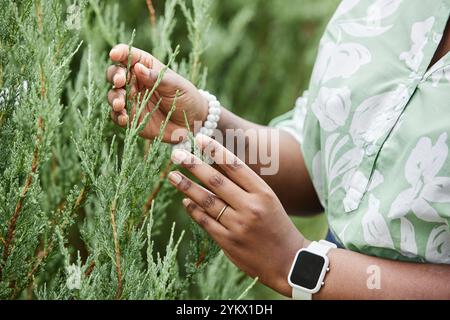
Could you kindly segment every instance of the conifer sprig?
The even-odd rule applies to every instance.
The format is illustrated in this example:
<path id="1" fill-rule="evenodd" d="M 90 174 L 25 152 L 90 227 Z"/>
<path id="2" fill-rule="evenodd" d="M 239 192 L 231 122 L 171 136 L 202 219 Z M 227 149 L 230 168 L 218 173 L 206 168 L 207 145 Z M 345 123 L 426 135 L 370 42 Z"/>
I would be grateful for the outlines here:
<path id="1" fill-rule="evenodd" d="M 191 66 L 201 70 L 201 54 L 194 64 L 177 56 L 181 48 L 172 44 L 178 10 L 196 11 L 189 0 L 169 0 L 165 2 L 165 12 L 158 13 L 159 6 L 149 8 L 154 48 L 144 48 L 166 63 L 154 87 L 132 98 L 127 89 L 127 106 L 132 116 L 125 130 L 115 127 L 109 120 L 110 109 L 105 98 L 110 87 L 103 76 L 109 64 L 107 53 L 110 47 L 131 37 L 130 47 L 136 39 L 134 31 L 127 33 L 119 7 L 114 1 L 84 0 L 62 2 L 58 0 L 38 1 L 30 0 L 16 1 L 0 0 L 0 141 L 0 299 L 173 299 L 197 297 L 200 275 L 215 268 L 216 250 L 208 236 L 197 228 L 185 227 L 192 237 L 184 237 L 183 226 L 172 224 L 173 216 L 167 214 L 176 193 L 165 178 L 174 166 L 170 161 L 171 147 L 163 143 L 163 134 L 177 106 L 178 92 L 165 119 L 160 125 L 160 136 L 146 144 L 139 136 L 145 125 L 161 107 L 161 99 L 148 111 L 149 103 L 169 67 L 185 75 L 192 74 Z M 197 52 L 206 45 L 205 34 L 197 32 Z M 205 19 L 198 11 L 187 24 L 203 25 L 197 20 Z M 207 296 L 226 296 L 228 291 L 220 288 Z M 234 268 L 223 270 L 230 279 L 239 272 Z M 216 287 L 221 278 L 209 279 L 209 287 Z M 205 254 L 201 266 L 195 267 L 198 256 Z M 178 263 L 186 252 L 186 265 Z M 205 5 L 212 0 L 201 0 Z"/>
<path id="2" fill-rule="evenodd" d="M 39 154 L 42 141 L 41 133 L 38 133 L 37 139 L 34 150 L 30 173 L 29 174 L 24 185 L 18 201 L 16 205 L 10 221 L 8 225 L 7 234 L 5 238 L 4 243 L 2 258 L 2 265 L 6 262 L 9 257 L 10 253 L 10 248 L 12 244 L 16 229 L 17 221 L 21 213 L 23 207 L 23 203 L 27 195 L 33 181 L 33 177 L 37 172 L 39 164 Z M 38 119 L 38 132 L 42 132 L 44 129 L 44 125 L 43 120 L 40 116 Z M 2 279 L 2 268 L 0 264 L 0 282 Z"/>

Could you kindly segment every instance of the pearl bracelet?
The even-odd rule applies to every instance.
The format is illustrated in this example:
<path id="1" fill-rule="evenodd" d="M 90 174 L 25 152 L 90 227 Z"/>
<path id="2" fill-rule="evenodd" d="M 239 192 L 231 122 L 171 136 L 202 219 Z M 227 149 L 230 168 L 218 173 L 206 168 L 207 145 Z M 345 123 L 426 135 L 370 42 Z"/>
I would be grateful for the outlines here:
<path id="1" fill-rule="evenodd" d="M 203 98 L 205 98 L 208 102 L 208 112 L 207 119 L 202 127 L 199 132 L 199 133 L 209 137 L 213 137 L 214 131 L 218 126 L 218 123 L 220 120 L 221 111 L 222 112 L 220 103 L 215 96 L 206 91 L 199 89 L 199 92 Z M 186 141 L 174 147 L 176 149 L 191 150 L 192 146 L 190 141 Z"/>
<path id="2" fill-rule="evenodd" d="M 221 113 L 221 105 L 215 96 L 204 90 L 199 90 L 200 94 L 208 101 L 208 106 L 209 110 L 207 120 L 202 128 L 201 127 L 200 133 L 209 137 L 212 137 L 215 129 L 217 128 Z"/>

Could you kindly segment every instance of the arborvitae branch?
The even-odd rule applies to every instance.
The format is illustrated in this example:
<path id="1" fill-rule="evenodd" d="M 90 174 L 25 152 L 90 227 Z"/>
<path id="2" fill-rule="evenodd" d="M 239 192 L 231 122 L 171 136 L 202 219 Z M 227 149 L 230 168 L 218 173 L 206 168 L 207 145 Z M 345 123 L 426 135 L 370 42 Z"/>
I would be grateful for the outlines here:
<path id="1" fill-rule="evenodd" d="M 161 190 L 162 186 L 163 183 L 173 168 L 173 162 L 171 161 L 170 160 L 166 167 L 160 175 L 159 180 L 157 184 L 151 194 L 148 198 L 143 208 L 142 213 L 142 215 L 141 226 L 147 218 L 154 201 Z"/>
<path id="2" fill-rule="evenodd" d="M 59 225 L 59 221 L 53 221 L 53 230 L 51 233 L 52 238 L 51 238 L 50 242 L 47 247 L 42 250 L 37 250 L 36 261 L 33 266 L 32 270 L 27 274 L 28 281 L 30 282 L 42 264 L 48 257 L 55 247 L 55 239 L 53 236 L 55 231 L 55 227 L 58 226 L 63 230 L 65 230 L 67 226 L 67 222 L 66 221 Z M 83 187 L 75 202 L 73 206 L 70 210 L 70 216 L 73 216 L 78 208 L 80 208 L 86 199 L 88 191 L 88 187 Z M 63 208 L 60 209 L 62 212 Z"/>
<path id="3" fill-rule="evenodd" d="M 152 0 L 146 0 L 146 2 L 149 13 L 150 25 L 151 23 L 152 28 L 155 28 L 156 26 L 157 21 L 156 18 L 156 14 L 154 6 Z"/>
<path id="4" fill-rule="evenodd" d="M 45 99 L 46 95 L 45 78 L 44 72 L 42 64 L 40 66 L 40 73 L 41 89 L 41 95 L 42 99 Z"/>
<path id="5" fill-rule="evenodd" d="M 92 8 L 95 13 L 98 20 L 98 24 L 100 28 L 100 29 L 104 35 L 105 39 L 111 47 L 115 45 L 115 40 L 107 26 L 102 14 L 101 15 L 101 10 L 98 3 L 98 0 L 88 0 Z"/>
<path id="6" fill-rule="evenodd" d="M 23 0 L 19 3 L 5 0 L 0 21 L 7 21 L 0 26 L 0 197 L 0 264 L 2 275 L 0 282 L 0 298 L 78 299 L 167 299 L 190 298 L 199 288 L 192 286 L 197 276 L 207 270 L 222 276 L 207 277 L 209 286 L 214 289 L 204 296 L 235 297 L 234 280 L 224 289 L 215 289 L 224 279 L 238 279 L 227 275 L 241 275 L 234 267 L 221 271 L 212 263 L 217 252 L 208 236 L 198 228 L 189 228 L 194 240 L 188 240 L 187 265 L 180 265 L 177 254 L 180 241 L 174 237 L 174 227 L 170 234 L 163 233 L 167 207 L 176 191 L 165 180 L 172 167 L 169 157 L 170 147 L 162 142 L 165 129 L 176 107 L 176 100 L 160 127 L 160 136 L 147 144 L 138 137 L 149 119 L 160 110 L 161 99 L 150 113 L 146 108 L 167 68 L 163 69 L 155 87 L 137 95 L 136 112 L 123 132 L 107 120 L 110 109 L 104 99 L 110 87 L 102 76 L 110 63 L 106 54 L 110 46 L 126 40 L 120 7 L 112 1 L 86 0 L 71 2 L 77 5 L 68 7 L 60 0 Z M 204 9 L 211 0 L 166 0 L 164 13 L 157 19 L 153 1 L 146 0 L 149 13 L 154 47 L 135 44 L 153 53 L 175 71 L 185 76 L 201 74 L 199 55 L 205 48 L 205 24 L 208 20 Z M 190 14 L 189 25 L 192 44 L 196 53 L 191 55 L 191 63 L 184 61 L 176 62 L 171 40 L 178 15 L 176 11 L 185 1 Z M 167 240 L 167 246 L 156 245 L 153 241 L 156 234 Z M 83 260 L 73 261 L 74 255 L 81 246 Z M 73 54 L 82 37 L 81 54 Z M 39 117 L 42 128 L 35 124 Z M 146 17 L 142 25 L 149 27 Z M 39 143 L 27 137 L 35 137 Z"/>
<path id="7" fill-rule="evenodd" d="M 41 34 L 43 30 L 42 12 L 41 1 L 39 0 L 37 0 L 35 6 L 37 21 L 38 29 Z"/>
<path id="8" fill-rule="evenodd" d="M 38 123 L 38 134 L 33 155 L 32 164 L 30 173 L 27 178 L 18 201 L 15 208 L 14 212 L 10 220 L 5 241 L 4 248 L 2 256 L 2 263 L 5 264 L 10 254 L 10 247 L 12 244 L 16 228 L 17 221 L 20 215 L 23 205 L 23 203 L 32 184 L 34 175 L 35 175 L 38 169 L 39 163 L 39 154 L 40 148 L 42 141 L 41 135 L 44 129 L 43 119 L 39 116 Z M 0 264 L 0 282 L 2 278 L 2 267 Z"/>
<path id="9" fill-rule="evenodd" d="M 203 264 L 206 258 L 206 253 L 204 249 L 201 249 L 200 253 L 199 254 L 198 260 L 196 261 L 195 266 L 198 268 Z"/>
<path id="10" fill-rule="evenodd" d="M 110 212 L 111 224 L 113 232 L 114 248 L 115 254 L 115 258 L 117 277 L 118 285 L 117 283 L 116 299 L 120 299 L 122 292 L 123 286 L 122 281 L 121 258 L 120 246 L 118 237 L 117 233 L 116 212 L 117 208 L 116 210 L 117 201 L 115 198 L 111 206 Z"/>
<path id="11" fill-rule="evenodd" d="M 92 260 L 88 267 L 86 271 L 85 270 L 85 275 L 87 278 L 90 277 L 90 276 L 94 270 L 95 266 L 95 262 L 93 261 Z"/>
<path id="12" fill-rule="evenodd" d="M 192 9 L 188 8 L 185 2 L 180 2 L 180 5 L 186 18 L 189 35 L 189 39 L 192 45 L 192 48 L 189 60 L 190 68 L 189 76 L 192 83 L 198 86 L 201 79 L 202 68 L 201 57 L 206 49 L 207 45 L 205 42 L 205 34 L 207 34 L 211 24 L 210 17 L 208 13 L 211 4 L 211 0 L 192 0 Z"/>

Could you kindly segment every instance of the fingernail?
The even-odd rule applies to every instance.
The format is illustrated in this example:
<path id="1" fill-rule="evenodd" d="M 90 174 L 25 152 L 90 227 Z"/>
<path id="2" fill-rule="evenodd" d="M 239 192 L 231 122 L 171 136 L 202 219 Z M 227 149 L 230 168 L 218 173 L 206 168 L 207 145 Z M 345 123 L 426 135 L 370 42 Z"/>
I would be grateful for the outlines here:
<path id="1" fill-rule="evenodd" d="M 110 52 L 110 57 L 115 56 L 113 55 L 118 55 L 120 54 L 120 50 L 118 49 L 112 49 Z"/>
<path id="2" fill-rule="evenodd" d="M 120 76 L 121 75 L 117 74 L 113 77 L 113 81 L 115 85 L 119 80 L 122 80 L 119 78 Z"/>
<path id="3" fill-rule="evenodd" d="M 114 111 L 118 112 L 122 110 L 123 109 L 123 105 L 122 100 L 117 98 L 113 101 L 113 105 Z"/>
<path id="4" fill-rule="evenodd" d="M 187 156 L 188 156 L 186 152 L 181 150 L 175 150 L 172 154 L 171 158 L 174 163 L 177 164 L 181 164 L 186 160 Z"/>
<path id="5" fill-rule="evenodd" d="M 119 125 L 124 127 L 125 126 L 127 125 L 128 121 L 128 116 L 126 115 L 121 115 L 118 117 Z"/>
<path id="6" fill-rule="evenodd" d="M 145 73 L 147 72 L 147 68 L 143 65 L 141 63 L 137 63 L 135 66 L 135 70 L 137 67 L 137 72 L 141 73 Z"/>
<path id="7" fill-rule="evenodd" d="M 183 205 L 187 208 L 189 206 L 190 202 L 190 200 L 186 198 L 182 200 Z"/>
<path id="8" fill-rule="evenodd" d="M 168 177 L 170 182 L 174 185 L 176 185 L 176 186 L 180 184 L 182 180 L 182 176 L 179 173 L 175 172 L 171 172 Z"/>

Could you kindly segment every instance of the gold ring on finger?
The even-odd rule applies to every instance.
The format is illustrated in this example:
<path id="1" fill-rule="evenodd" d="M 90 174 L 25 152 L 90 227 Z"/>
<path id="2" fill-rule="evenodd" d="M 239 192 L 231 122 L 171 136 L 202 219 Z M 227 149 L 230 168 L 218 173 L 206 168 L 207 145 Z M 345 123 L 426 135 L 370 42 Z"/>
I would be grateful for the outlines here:
<path id="1" fill-rule="evenodd" d="M 229 207 L 229 205 L 226 205 L 220 212 L 216 219 L 216 221 L 220 223 L 220 220 L 226 211 Z"/>

